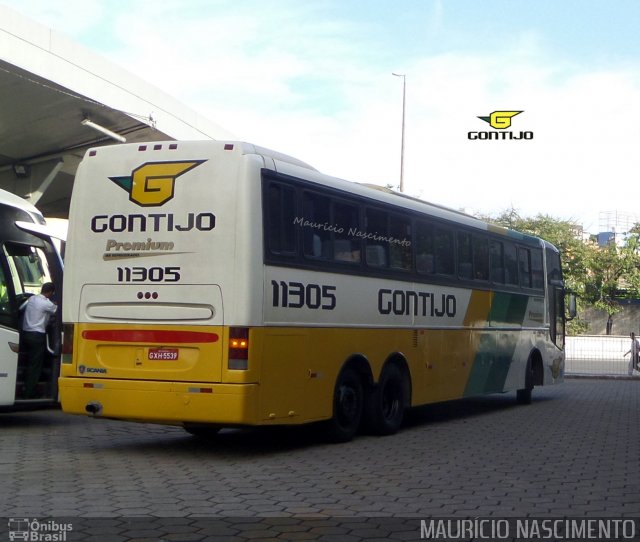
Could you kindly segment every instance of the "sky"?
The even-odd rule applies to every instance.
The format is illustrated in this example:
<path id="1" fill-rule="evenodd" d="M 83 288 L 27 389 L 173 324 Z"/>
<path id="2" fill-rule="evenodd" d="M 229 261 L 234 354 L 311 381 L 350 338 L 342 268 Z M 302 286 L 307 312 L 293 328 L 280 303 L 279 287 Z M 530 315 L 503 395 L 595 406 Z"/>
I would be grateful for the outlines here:
<path id="1" fill-rule="evenodd" d="M 0 0 L 3 4 L 67 36 L 154 85 L 241 139 L 295 156 L 327 174 L 353 181 L 398 187 L 402 163 L 405 193 L 472 214 L 495 216 L 510 209 L 527 218 L 542 214 L 578 223 L 591 233 L 622 228 L 625 221 L 640 214 L 638 175 L 640 168 L 640 2 L 631 0 L 162 0 Z M 499 132 L 480 118 L 496 111 L 520 111 L 507 130 L 528 139 L 498 140 L 468 139 L 473 132 Z M 404 105 L 404 149 L 402 153 Z"/>

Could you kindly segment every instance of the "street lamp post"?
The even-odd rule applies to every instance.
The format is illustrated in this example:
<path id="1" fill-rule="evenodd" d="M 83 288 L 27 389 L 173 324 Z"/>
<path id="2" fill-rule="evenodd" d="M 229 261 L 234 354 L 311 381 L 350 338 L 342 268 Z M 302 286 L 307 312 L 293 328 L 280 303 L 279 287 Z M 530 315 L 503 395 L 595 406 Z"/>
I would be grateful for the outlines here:
<path id="1" fill-rule="evenodd" d="M 405 135 L 405 116 L 406 94 L 406 75 L 404 74 L 393 73 L 391 74 L 398 77 L 402 77 L 403 81 L 403 88 L 402 111 L 402 127 L 401 138 L 400 181 L 399 188 L 400 192 L 404 192 L 404 157 Z"/>

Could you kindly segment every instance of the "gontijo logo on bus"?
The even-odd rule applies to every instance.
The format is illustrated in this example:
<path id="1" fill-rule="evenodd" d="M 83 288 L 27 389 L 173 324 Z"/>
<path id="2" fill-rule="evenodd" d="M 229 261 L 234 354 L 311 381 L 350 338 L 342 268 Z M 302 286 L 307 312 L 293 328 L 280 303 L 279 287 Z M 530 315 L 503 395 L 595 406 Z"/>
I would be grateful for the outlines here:
<path id="1" fill-rule="evenodd" d="M 191 161 L 159 162 L 149 162 L 142 165 L 132 171 L 131 176 L 110 177 L 108 178 L 129 193 L 129 200 L 141 206 L 161 206 L 174 197 L 176 178 L 202 164 L 206 160 L 193 160 Z"/>

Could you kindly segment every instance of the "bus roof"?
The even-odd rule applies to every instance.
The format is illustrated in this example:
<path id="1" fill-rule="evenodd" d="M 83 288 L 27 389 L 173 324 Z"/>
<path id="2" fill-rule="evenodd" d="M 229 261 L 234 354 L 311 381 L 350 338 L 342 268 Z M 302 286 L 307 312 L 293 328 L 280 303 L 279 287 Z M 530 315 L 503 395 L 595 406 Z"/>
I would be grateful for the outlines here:
<path id="1" fill-rule="evenodd" d="M 541 239 L 533 235 L 520 232 L 495 224 L 490 223 L 461 211 L 453 209 L 398 192 L 382 186 L 365 183 L 358 183 L 326 175 L 305 164 L 301 166 L 292 158 L 281 161 L 272 154 L 265 154 L 263 148 L 254 147 L 257 154 L 274 158 L 276 172 L 304 178 L 322 185 L 345 191 L 355 195 L 376 200 L 399 207 L 405 210 L 411 210 L 421 213 L 426 213 L 436 218 L 464 225 L 478 229 L 504 235 L 521 241 L 538 245 L 541 243 Z M 306 168 L 304 170 L 297 169 L 300 167 Z M 247 147 L 244 152 L 250 151 Z"/>
<path id="2" fill-rule="evenodd" d="M 7 205 L 24 211 L 32 216 L 34 222 L 41 223 L 44 219 L 42 214 L 34 205 L 20 197 L 12 193 L 2 189 L 0 189 L 0 204 Z"/>

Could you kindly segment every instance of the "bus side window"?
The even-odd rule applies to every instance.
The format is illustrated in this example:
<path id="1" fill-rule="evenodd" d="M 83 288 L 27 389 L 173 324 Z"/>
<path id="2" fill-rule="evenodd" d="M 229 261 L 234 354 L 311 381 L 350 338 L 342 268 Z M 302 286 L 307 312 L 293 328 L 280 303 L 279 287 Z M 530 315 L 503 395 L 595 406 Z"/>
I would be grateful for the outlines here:
<path id="1" fill-rule="evenodd" d="M 473 260 L 474 278 L 478 280 L 489 280 L 489 241 L 488 237 L 475 235 L 473 237 Z"/>
<path id="2" fill-rule="evenodd" d="M 473 273 L 472 244 L 472 238 L 471 234 L 464 232 L 458 232 L 457 237 L 458 248 L 457 252 L 458 256 L 458 277 L 462 279 L 473 279 Z"/>
<path id="3" fill-rule="evenodd" d="M 519 264 L 520 286 L 524 288 L 531 288 L 531 271 L 530 254 L 530 250 L 519 246 L 518 250 Z"/>
<path id="4" fill-rule="evenodd" d="M 538 289 L 542 289 L 544 286 L 544 275 L 543 264 L 542 249 L 531 249 L 531 261 L 532 283 L 532 287 Z"/>
<path id="5" fill-rule="evenodd" d="M 367 234 L 377 237 L 388 237 L 388 215 L 386 212 L 370 208 L 366 210 L 366 230 Z M 377 267 L 388 267 L 388 244 L 375 239 L 367 239 L 366 246 L 366 261 L 368 266 Z"/>
<path id="6" fill-rule="evenodd" d="M 271 183 L 268 188 L 268 210 L 267 214 L 268 224 L 267 226 L 269 249 L 271 253 L 293 256 L 295 253 L 296 239 L 294 222 L 296 213 L 295 202 L 295 192 L 293 188 L 273 183 Z"/>
<path id="7" fill-rule="evenodd" d="M 416 269 L 418 273 L 425 274 L 432 274 L 435 270 L 435 259 L 433 233 L 433 225 L 427 222 L 418 221 L 416 224 Z"/>
<path id="8" fill-rule="evenodd" d="M 412 266 L 412 255 L 411 238 L 412 236 L 410 219 L 403 217 L 394 215 L 390 215 L 389 220 L 390 248 L 390 264 L 392 268 L 409 270 Z"/>
<path id="9" fill-rule="evenodd" d="M 492 239 L 490 249 L 490 257 L 491 279 L 492 282 L 498 284 L 504 284 L 505 280 L 504 254 L 503 243 Z"/>
<path id="10" fill-rule="evenodd" d="M 519 284 L 518 273 L 517 250 L 516 246 L 512 243 L 506 241 L 504 245 L 505 279 L 505 284 L 513 286 L 517 286 Z"/>
<path id="11" fill-rule="evenodd" d="M 353 236 L 353 231 L 359 231 L 359 210 L 357 206 L 335 201 L 333 203 L 333 222 L 336 226 L 336 230 L 334 234 L 334 258 L 339 261 L 359 263 L 361 260 L 361 244 L 360 239 Z"/>
<path id="12" fill-rule="evenodd" d="M 436 228 L 435 231 L 434 241 L 435 249 L 435 270 L 436 274 L 449 275 L 453 275 L 455 267 L 454 236 L 453 230 L 442 228 Z"/>
<path id="13" fill-rule="evenodd" d="M 331 231 L 322 225 L 332 225 L 330 214 L 330 201 L 328 197 L 308 192 L 303 193 L 303 212 L 304 222 L 311 225 L 303 225 L 303 246 L 304 256 L 308 258 L 332 258 L 331 241 Z"/>

